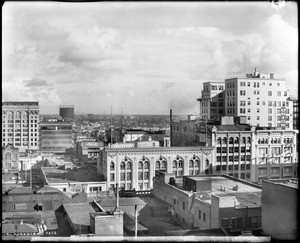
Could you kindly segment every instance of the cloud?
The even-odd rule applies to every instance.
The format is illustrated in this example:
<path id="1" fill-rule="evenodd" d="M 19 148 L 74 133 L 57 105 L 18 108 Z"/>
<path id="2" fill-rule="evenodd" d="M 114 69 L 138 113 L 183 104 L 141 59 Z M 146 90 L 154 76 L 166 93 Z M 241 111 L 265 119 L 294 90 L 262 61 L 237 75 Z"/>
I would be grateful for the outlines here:
<path id="1" fill-rule="evenodd" d="M 57 90 L 56 87 L 44 80 L 38 78 L 24 77 L 20 77 L 15 79 L 14 79 L 9 82 L 4 82 L 2 85 L 3 90 L 2 93 L 2 99 L 9 101 L 19 101 L 20 99 L 24 101 L 38 101 L 41 107 L 43 106 L 47 107 L 51 106 L 54 107 L 58 107 L 62 102 Z"/>
<path id="2" fill-rule="evenodd" d="M 32 87 L 43 86 L 53 86 L 51 85 L 47 82 L 47 81 L 36 78 L 34 78 L 29 80 L 25 80 L 23 81 L 27 83 L 23 86 L 28 87 L 30 87 L 34 86 Z"/>
<path id="3" fill-rule="evenodd" d="M 175 86 L 175 82 L 171 82 L 167 81 L 168 82 L 164 82 L 163 81 L 162 86 L 164 89 L 168 89 L 174 86 Z"/>

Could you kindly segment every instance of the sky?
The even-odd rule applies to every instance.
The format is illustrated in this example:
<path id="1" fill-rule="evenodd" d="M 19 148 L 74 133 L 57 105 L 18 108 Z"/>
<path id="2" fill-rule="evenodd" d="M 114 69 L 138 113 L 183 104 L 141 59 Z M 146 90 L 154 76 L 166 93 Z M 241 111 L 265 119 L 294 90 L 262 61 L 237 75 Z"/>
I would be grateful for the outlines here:
<path id="1" fill-rule="evenodd" d="M 244 73 L 253 73 L 255 68 L 264 73 L 276 73 L 278 77 L 286 79 L 286 86 L 294 96 L 298 94 L 298 15 L 296 2 L 288 2 L 278 7 L 268 1 L 260 2 L 215 2 L 97 2 L 82 3 L 52 2 L 5 2 L 2 8 L 2 101 L 38 101 L 41 114 L 59 114 L 59 105 L 75 105 L 75 114 L 110 114 L 112 106 L 112 114 L 131 114 L 168 115 L 171 108 L 174 115 L 199 114 L 199 104 L 197 100 L 201 95 L 203 82 L 212 81 L 221 81 L 231 77 L 243 77 Z"/>

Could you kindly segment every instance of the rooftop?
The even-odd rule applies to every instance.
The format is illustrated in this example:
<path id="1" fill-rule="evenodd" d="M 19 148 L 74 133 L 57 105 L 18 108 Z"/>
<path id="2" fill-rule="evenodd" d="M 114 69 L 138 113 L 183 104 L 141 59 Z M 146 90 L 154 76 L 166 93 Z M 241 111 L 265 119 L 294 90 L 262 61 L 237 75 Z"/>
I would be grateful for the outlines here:
<path id="1" fill-rule="evenodd" d="M 90 171 L 87 167 L 75 168 L 71 170 L 67 170 L 59 169 L 55 167 L 43 167 L 41 168 L 44 173 L 46 178 L 49 183 L 62 183 L 67 182 L 65 183 L 74 182 L 93 182 L 97 181 L 97 175 L 96 171 L 94 172 Z"/>
<path id="2" fill-rule="evenodd" d="M 190 194 L 193 193 L 196 199 L 207 202 L 207 203 L 211 203 L 211 195 L 213 194 L 219 197 L 228 197 L 232 196 L 236 197 L 236 208 L 250 207 L 254 207 L 261 206 L 261 197 L 262 191 L 260 186 L 252 185 L 252 183 L 238 179 L 215 175 L 211 175 L 209 176 L 187 176 L 185 177 L 194 180 L 198 182 L 203 182 L 203 184 L 198 186 L 199 188 L 196 187 L 197 192 L 192 192 L 183 188 L 183 183 L 177 180 L 176 186 L 180 189 L 185 191 Z M 202 188 L 205 188 L 205 191 L 201 191 Z M 206 186 L 202 187 L 205 182 Z M 211 188 L 210 190 L 207 188 Z"/>
<path id="3" fill-rule="evenodd" d="M 271 182 L 269 183 L 281 185 L 293 188 L 298 189 L 298 179 L 272 179 L 274 180 L 270 179 L 272 180 L 268 180 L 265 182 Z"/>
<path id="4" fill-rule="evenodd" d="M 95 213 L 95 211 L 91 205 L 87 203 L 77 203 L 75 204 L 64 204 L 63 206 L 65 210 L 73 224 L 76 224 L 89 226 L 90 224 L 90 213 Z"/>

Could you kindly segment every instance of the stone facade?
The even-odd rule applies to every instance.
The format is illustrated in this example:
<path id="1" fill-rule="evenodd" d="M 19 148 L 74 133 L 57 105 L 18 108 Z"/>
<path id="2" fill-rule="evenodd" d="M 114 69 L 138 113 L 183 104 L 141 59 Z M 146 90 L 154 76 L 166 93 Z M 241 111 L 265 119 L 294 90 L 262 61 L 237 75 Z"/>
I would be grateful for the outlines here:
<path id="1" fill-rule="evenodd" d="M 165 171 L 168 173 L 174 172 L 176 176 L 190 175 L 210 173 L 214 173 L 215 169 L 215 152 L 213 147 L 155 147 L 151 148 L 106 148 L 101 151 L 97 166 L 97 172 L 103 175 L 107 182 L 107 188 L 115 187 L 117 183 L 127 190 L 136 189 L 137 191 L 150 190 L 153 188 L 153 178 L 155 175 L 155 170 L 160 170 Z"/>

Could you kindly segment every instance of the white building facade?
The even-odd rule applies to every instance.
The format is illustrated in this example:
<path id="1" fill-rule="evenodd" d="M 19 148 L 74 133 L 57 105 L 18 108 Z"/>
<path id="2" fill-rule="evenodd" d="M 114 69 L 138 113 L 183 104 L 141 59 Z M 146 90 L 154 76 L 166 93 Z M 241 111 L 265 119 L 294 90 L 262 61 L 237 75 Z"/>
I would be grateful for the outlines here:
<path id="1" fill-rule="evenodd" d="M 129 190 L 135 189 L 138 191 L 152 190 L 153 186 L 153 178 L 155 175 L 155 170 L 160 170 L 165 171 L 168 173 L 174 173 L 177 178 L 184 175 L 192 175 L 209 174 L 214 173 L 215 162 L 214 147 L 154 147 L 152 148 L 106 148 L 100 152 L 100 157 L 97 166 L 97 173 L 103 175 L 107 182 L 107 188 L 116 187 L 117 182 L 122 189 Z"/>
<path id="2" fill-rule="evenodd" d="M 27 152 L 28 150 L 33 151 L 38 151 L 39 147 L 39 106 L 38 102 L 2 102 L 2 146 L 4 147 L 9 144 L 19 149 L 19 152 Z"/>
<path id="3" fill-rule="evenodd" d="M 271 73 L 264 74 L 259 72 L 255 69 L 254 74 L 247 74 L 246 78 L 231 78 L 225 80 L 225 116 L 247 116 L 247 123 L 251 125 L 258 125 L 262 127 L 281 127 L 287 129 L 293 129 L 293 103 L 288 99 L 289 93 L 285 86 L 285 79 L 276 78 L 275 74 Z"/>

